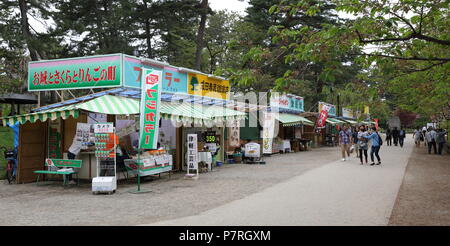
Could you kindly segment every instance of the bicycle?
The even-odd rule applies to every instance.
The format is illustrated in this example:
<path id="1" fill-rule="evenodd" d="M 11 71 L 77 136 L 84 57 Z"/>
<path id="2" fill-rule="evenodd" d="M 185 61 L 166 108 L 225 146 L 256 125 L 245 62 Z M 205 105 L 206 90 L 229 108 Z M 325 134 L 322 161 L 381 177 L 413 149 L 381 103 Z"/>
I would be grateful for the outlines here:
<path id="1" fill-rule="evenodd" d="M 16 166 L 15 168 L 16 159 L 16 155 L 15 151 L 11 150 L 9 150 L 5 147 L 0 147 L 0 149 L 3 149 L 5 160 L 7 161 L 6 168 L 6 176 L 9 184 L 13 183 L 14 182 L 16 177 L 15 176 Z"/>

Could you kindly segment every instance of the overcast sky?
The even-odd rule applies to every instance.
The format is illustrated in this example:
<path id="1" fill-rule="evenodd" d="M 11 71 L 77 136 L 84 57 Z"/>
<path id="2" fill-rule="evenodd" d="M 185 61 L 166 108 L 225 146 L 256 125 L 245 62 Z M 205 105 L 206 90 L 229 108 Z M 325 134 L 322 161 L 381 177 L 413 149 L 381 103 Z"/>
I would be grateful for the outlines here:
<path id="1" fill-rule="evenodd" d="M 245 9 L 249 6 L 248 4 L 248 0 L 241 1 L 237 0 L 209 0 L 210 6 L 213 10 L 226 10 L 239 12 L 242 15 L 246 14 L 245 13 Z"/>

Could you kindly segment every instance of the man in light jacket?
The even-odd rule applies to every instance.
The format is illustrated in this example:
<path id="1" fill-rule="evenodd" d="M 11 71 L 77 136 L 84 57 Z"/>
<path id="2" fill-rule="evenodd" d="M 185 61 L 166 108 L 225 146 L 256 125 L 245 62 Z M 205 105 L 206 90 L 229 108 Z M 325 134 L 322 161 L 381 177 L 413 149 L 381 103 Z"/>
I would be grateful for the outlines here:
<path id="1" fill-rule="evenodd" d="M 437 154 L 436 145 L 437 134 L 435 130 L 431 127 L 427 129 L 429 130 L 428 131 L 425 136 L 427 143 L 428 149 L 428 153 L 431 154 L 431 147 L 433 147 L 434 153 L 435 154 Z"/>

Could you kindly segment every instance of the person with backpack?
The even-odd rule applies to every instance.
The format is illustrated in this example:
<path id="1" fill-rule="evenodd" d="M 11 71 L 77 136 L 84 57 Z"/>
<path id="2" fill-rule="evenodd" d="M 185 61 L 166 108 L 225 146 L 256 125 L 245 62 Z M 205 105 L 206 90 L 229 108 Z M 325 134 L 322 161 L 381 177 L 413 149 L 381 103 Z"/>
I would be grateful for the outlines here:
<path id="1" fill-rule="evenodd" d="M 399 132 L 399 143 L 401 147 L 403 147 L 404 141 L 404 140 L 406 136 L 405 130 L 401 128 Z"/>
<path id="2" fill-rule="evenodd" d="M 383 143 L 382 139 L 381 138 L 376 129 L 376 127 L 372 127 L 370 131 L 368 136 L 362 136 L 365 138 L 372 141 L 371 142 L 372 146 L 371 145 L 371 150 L 370 154 L 372 163 L 370 164 L 371 166 L 375 165 L 374 159 L 374 155 L 376 156 L 377 160 L 378 161 L 376 165 L 380 165 L 381 163 L 381 159 L 379 156 L 379 152 L 380 148 Z"/>

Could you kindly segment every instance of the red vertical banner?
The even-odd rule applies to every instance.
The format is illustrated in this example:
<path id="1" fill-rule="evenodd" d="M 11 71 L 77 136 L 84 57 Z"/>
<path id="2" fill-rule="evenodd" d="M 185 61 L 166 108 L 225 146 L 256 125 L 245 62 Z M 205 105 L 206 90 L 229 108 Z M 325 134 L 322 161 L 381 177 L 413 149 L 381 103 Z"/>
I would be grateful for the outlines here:
<path id="1" fill-rule="evenodd" d="M 379 124 L 379 119 L 373 119 L 375 122 L 375 126 L 378 132 Z"/>
<path id="2" fill-rule="evenodd" d="M 326 120 L 328 117 L 328 112 L 330 109 L 331 108 L 327 105 L 322 105 L 320 113 L 317 119 L 316 126 L 316 128 L 321 128 L 325 127 L 326 121 Z"/>

